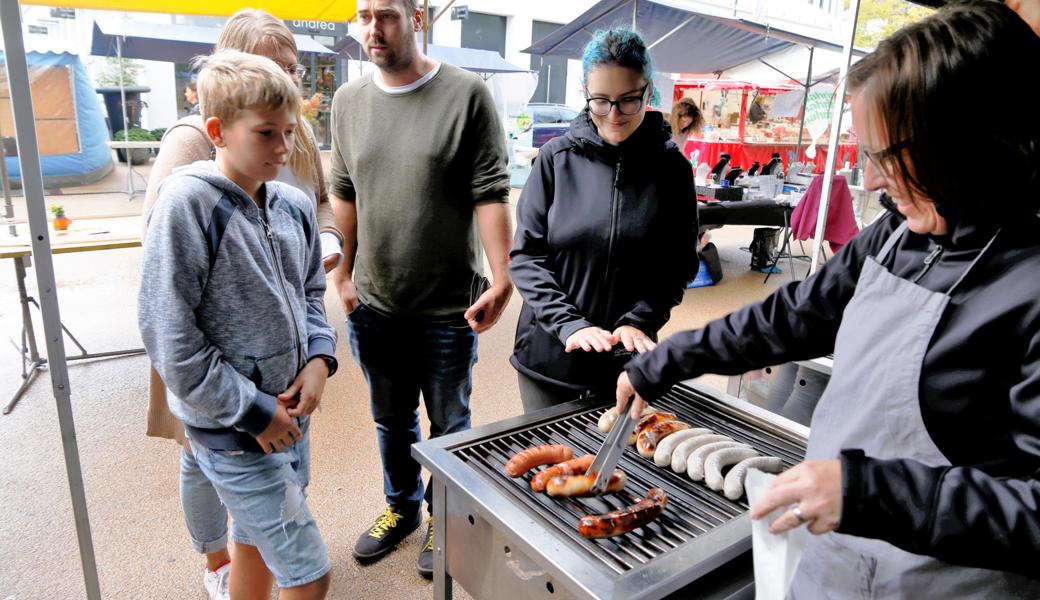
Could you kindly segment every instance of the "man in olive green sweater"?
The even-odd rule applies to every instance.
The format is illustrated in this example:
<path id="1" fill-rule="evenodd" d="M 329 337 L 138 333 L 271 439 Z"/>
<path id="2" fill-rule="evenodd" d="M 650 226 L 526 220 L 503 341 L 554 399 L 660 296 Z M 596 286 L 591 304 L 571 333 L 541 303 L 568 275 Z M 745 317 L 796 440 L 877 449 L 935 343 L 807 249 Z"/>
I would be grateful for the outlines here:
<path id="1" fill-rule="evenodd" d="M 415 0 L 359 0 L 358 13 L 366 53 L 379 70 L 339 88 L 333 100 L 333 143 L 331 190 L 338 225 L 344 236 L 344 260 L 332 276 L 347 314 L 351 349 L 369 384 L 372 410 L 383 464 L 384 491 L 388 506 L 356 543 L 353 555 L 362 562 L 378 560 L 420 525 L 423 494 L 420 465 L 410 456 L 410 446 L 421 439 L 417 408 L 421 391 L 431 423 L 431 437 L 457 432 L 470 427 L 471 370 L 476 360 L 477 335 L 496 324 L 513 291 L 506 266 L 511 234 L 508 207 L 509 180 L 504 134 L 488 89 L 478 76 L 430 59 L 418 50 L 414 34 L 422 29 L 422 13 Z M 429 517 L 426 539 L 418 560 L 419 573 L 432 577 L 432 521 Z M 491 266 L 492 285 L 486 286 L 477 231 Z"/>

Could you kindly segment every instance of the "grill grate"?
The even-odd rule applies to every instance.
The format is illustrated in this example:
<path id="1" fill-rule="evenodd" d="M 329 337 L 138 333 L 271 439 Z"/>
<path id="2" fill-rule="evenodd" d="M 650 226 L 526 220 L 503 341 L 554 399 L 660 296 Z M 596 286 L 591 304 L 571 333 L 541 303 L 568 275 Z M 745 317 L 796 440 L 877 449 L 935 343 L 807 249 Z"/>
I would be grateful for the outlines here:
<path id="1" fill-rule="evenodd" d="M 597 421 L 604 408 L 600 407 L 570 414 L 552 421 L 542 422 L 452 449 L 455 455 L 506 492 L 508 496 L 531 510 L 540 521 L 620 575 L 644 564 L 742 515 L 749 508 L 743 500 L 734 502 L 698 483 L 640 456 L 634 447 L 627 448 L 618 465 L 628 475 L 628 483 L 621 492 L 601 497 L 557 499 L 530 491 L 530 480 L 536 470 L 520 478 L 512 478 L 503 473 L 504 464 L 516 453 L 530 446 L 545 444 L 565 444 L 573 448 L 577 456 L 597 453 L 605 437 L 597 428 Z M 678 385 L 653 404 L 655 408 L 675 413 L 680 420 L 694 427 L 706 427 L 748 444 L 764 455 L 780 457 L 788 468 L 801 461 L 805 451 L 804 441 L 784 432 L 741 418 L 734 410 L 691 388 Z M 668 494 L 669 502 L 665 512 L 649 525 L 619 537 L 592 540 L 581 537 L 577 530 L 578 520 L 586 514 L 599 514 L 621 509 L 636 502 L 652 487 L 660 487 Z"/>

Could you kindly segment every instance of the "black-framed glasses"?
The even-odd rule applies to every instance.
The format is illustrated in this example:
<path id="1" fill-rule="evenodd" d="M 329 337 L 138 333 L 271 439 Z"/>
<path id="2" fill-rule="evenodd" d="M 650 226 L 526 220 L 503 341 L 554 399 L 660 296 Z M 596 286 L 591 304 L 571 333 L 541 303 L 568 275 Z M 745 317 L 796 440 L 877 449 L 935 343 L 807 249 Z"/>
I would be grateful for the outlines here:
<path id="1" fill-rule="evenodd" d="M 592 114 L 598 116 L 607 116 L 615 105 L 622 115 L 632 115 L 638 113 L 644 104 L 647 91 L 650 86 L 649 81 L 641 90 L 639 96 L 627 96 L 614 101 L 604 97 L 598 97 L 586 98 L 586 102 L 589 109 Z"/>
<path id="2" fill-rule="evenodd" d="M 905 139 L 878 151 L 874 151 L 861 146 L 861 150 L 870 162 L 881 172 L 886 173 L 887 169 L 885 165 L 886 160 L 891 157 L 896 155 L 910 145 L 909 139 Z"/>

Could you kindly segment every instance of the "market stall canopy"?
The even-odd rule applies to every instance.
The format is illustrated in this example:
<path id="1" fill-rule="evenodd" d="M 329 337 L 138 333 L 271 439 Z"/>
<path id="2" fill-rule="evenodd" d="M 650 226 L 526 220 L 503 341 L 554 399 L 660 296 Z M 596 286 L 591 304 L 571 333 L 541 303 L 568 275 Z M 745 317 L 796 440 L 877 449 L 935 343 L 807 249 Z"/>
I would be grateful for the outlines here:
<path id="1" fill-rule="evenodd" d="M 519 67 L 510 63 L 502 58 L 497 52 L 485 50 L 432 45 L 428 46 L 427 55 L 440 62 L 447 63 L 472 72 L 492 74 L 501 73 L 528 73 L 530 69 Z M 332 50 L 338 53 L 345 58 L 364 60 L 363 47 L 360 41 L 354 35 L 346 35 L 333 46 Z"/>
<path id="2" fill-rule="evenodd" d="M 832 77 L 837 73 L 841 65 L 842 53 L 816 47 L 811 53 L 809 47 L 793 46 L 773 54 L 761 57 L 742 65 L 726 70 L 725 75 L 734 79 L 750 82 L 762 87 L 770 87 L 778 83 L 796 82 L 805 85 L 811 59 L 812 80 L 810 84 Z M 853 53 L 852 63 L 857 62 L 864 53 L 858 51 Z"/>
<path id="3" fill-rule="evenodd" d="M 91 54 L 98 56 L 116 56 L 116 38 L 122 37 L 122 55 L 126 58 L 186 63 L 196 56 L 211 54 L 220 33 L 220 28 L 154 23 L 135 21 L 106 20 L 94 22 L 91 47 Z M 299 51 L 323 54 L 335 53 L 308 36 L 294 35 Z"/>
<path id="4" fill-rule="evenodd" d="M 240 0 L 61 0 L 61 7 L 132 12 L 149 12 L 190 15 L 229 16 L 242 8 L 252 8 L 265 10 L 281 19 L 335 21 L 349 21 L 356 15 L 356 0 L 325 0 L 317 2 L 300 2 L 296 0 L 254 0 L 247 2 Z M 23 0 L 21 4 L 55 6 L 54 0 Z"/>
<path id="5" fill-rule="evenodd" d="M 690 0 L 601 0 L 575 20 L 563 26 L 523 51 L 528 54 L 562 56 L 579 60 L 583 50 L 595 31 L 619 26 L 634 27 L 648 43 L 656 70 L 671 72 L 713 72 L 722 71 L 789 48 L 795 45 L 811 46 L 840 52 L 841 45 L 742 19 L 730 19 L 697 11 Z"/>
<path id="6" fill-rule="evenodd" d="M 763 85 L 756 82 L 731 76 L 728 71 L 727 75 L 682 73 L 675 82 L 675 87 L 688 87 L 703 88 L 707 90 L 748 90 L 759 89 L 771 92 L 784 92 L 794 90 L 802 90 L 802 86 L 796 83 L 781 82 L 777 81 L 768 85 Z"/>

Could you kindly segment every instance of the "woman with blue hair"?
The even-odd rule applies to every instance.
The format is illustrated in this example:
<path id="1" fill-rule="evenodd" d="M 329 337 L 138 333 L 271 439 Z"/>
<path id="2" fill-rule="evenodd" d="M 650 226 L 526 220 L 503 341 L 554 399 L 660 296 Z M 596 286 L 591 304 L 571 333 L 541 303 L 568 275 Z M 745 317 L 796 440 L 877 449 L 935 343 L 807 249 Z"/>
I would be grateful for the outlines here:
<path id="1" fill-rule="evenodd" d="M 682 300 L 685 283 L 695 275 L 698 263 L 695 245 L 697 222 L 692 170 L 670 138 L 670 127 L 661 113 L 646 110 L 655 93 L 652 82 L 653 70 L 648 50 L 639 35 L 625 28 L 598 32 L 584 49 L 583 67 L 586 107 L 573 121 L 568 132 L 542 146 L 517 207 L 517 227 L 510 271 L 524 302 L 518 324 L 511 363 L 518 371 L 520 394 L 526 413 L 593 393 L 611 399 L 618 375 L 631 353 L 646 352 L 655 346 L 657 333 L 668 320 L 671 309 Z"/>

